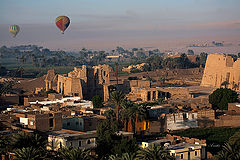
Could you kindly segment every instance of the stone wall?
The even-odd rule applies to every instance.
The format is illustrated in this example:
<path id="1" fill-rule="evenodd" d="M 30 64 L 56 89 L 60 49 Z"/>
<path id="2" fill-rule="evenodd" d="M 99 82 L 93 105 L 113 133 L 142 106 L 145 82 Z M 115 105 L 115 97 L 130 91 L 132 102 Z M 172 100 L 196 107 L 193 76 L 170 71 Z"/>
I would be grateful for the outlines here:
<path id="1" fill-rule="evenodd" d="M 133 87 L 132 86 L 131 91 L 127 96 L 127 98 L 133 101 L 135 101 L 150 102 L 155 101 L 161 98 L 162 99 L 168 99 L 170 98 L 174 100 L 175 99 L 187 99 L 191 98 L 191 96 L 188 89 L 183 87 L 167 87 L 163 88 L 159 87 L 151 88 L 147 88 Z"/>
<path id="2" fill-rule="evenodd" d="M 239 114 L 240 114 L 240 103 L 228 103 L 228 111 L 233 111 Z"/>
<path id="3" fill-rule="evenodd" d="M 110 79 L 113 75 L 114 77 L 114 72 L 112 68 L 110 66 L 106 65 L 101 65 L 90 67 L 83 65 L 82 68 L 77 68 L 75 67 L 73 71 L 68 73 L 68 75 L 58 75 L 57 91 L 62 94 L 64 95 L 73 96 L 78 96 L 82 98 L 83 99 L 90 99 L 94 96 L 97 95 L 102 96 L 102 98 L 106 99 L 105 92 L 106 88 L 108 88 L 106 86 L 110 85 Z M 104 85 L 106 87 L 105 89 L 104 90 Z"/>
<path id="4" fill-rule="evenodd" d="M 240 127 L 240 115 L 223 115 L 218 118 L 220 119 L 216 119 L 215 122 L 215 127 L 228 127 L 226 126 L 233 127 Z"/>
<path id="5" fill-rule="evenodd" d="M 240 61 L 239 57 L 238 60 L 234 62 L 233 58 L 230 56 L 226 56 L 225 54 L 221 53 L 216 53 L 214 54 L 208 55 L 207 62 L 206 60 L 206 65 L 202 79 L 201 86 L 215 87 L 217 88 L 221 87 L 221 84 L 225 81 L 226 81 L 230 84 L 227 87 L 231 89 L 233 89 L 240 90 Z"/>

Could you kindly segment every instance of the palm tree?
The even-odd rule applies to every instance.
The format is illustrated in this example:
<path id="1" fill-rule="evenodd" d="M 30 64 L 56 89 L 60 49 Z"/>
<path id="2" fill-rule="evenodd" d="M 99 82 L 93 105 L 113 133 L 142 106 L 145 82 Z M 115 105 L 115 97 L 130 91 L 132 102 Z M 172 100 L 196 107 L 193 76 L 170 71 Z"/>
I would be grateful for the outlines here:
<path id="1" fill-rule="evenodd" d="M 112 109 L 107 110 L 105 113 L 104 111 L 104 115 L 108 118 L 106 119 L 111 119 L 111 120 L 115 119 L 116 115 L 115 111 Z"/>
<path id="2" fill-rule="evenodd" d="M 26 134 L 25 132 L 21 132 L 23 133 L 16 134 L 12 137 L 11 146 L 14 149 L 19 149 L 24 148 L 31 147 L 42 150 L 45 150 L 47 144 L 47 140 L 46 140 L 42 137 L 37 134 Z"/>
<path id="3" fill-rule="evenodd" d="M 115 155 L 110 155 L 108 159 L 111 160 L 135 160 L 136 156 L 136 154 L 133 154 L 125 153 L 123 154 L 121 155 L 123 156 Z"/>
<path id="4" fill-rule="evenodd" d="M 240 145 L 227 143 L 225 145 L 224 143 L 223 149 L 219 152 L 218 153 L 215 157 L 215 159 L 220 160 L 239 160 L 240 158 Z"/>
<path id="5" fill-rule="evenodd" d="M 88 150 L 76 148 L 71 149 L 69 148 L 62 148 L 64 149 L 60 149 L 58 152 L 59 158 L 63 160 L 90 160 L 94 159 L 90 156 L 90 151 Z"/>
<path id="6" fill-rule="evenodd" d="M 154 145 L 145 149 L 142 149 L 137 152 L 136 160 L 173 160 L 176 158 L 174 157 L 169 155 L 168 151 L 166 150 L 161 146 L 156 146 Z"/>
<path id="7" fill-rule="evenodd" d="M 2 84 L 0 84 L 0 96 L 9 92 L 12 88 L 14 84 L 14 82 L 10 81 L 11 82 L 6 82 Z"/>
<path id="8" fill-rule="evenodd" d="M 1 154 L 5 155 L 7 153 L 8 149 L 9 145 L 8 147 L 9 141 L 7 138 L 1 137 L 0 140 L 0 155 L 3 155 Z"/>
<path id="9" fill-rule="evenodd" d="M 125 99 L 125 95 L 120 91 L 115 91 L 113 92 L 112 92 L 110 96 L 110 100 L 116 107 L 116 119 L 118 122 L 119 116 L 119 109 L 121 102 Z"/>
<path id="10" fill-rule="evenodd" d="M 40 160 L 38 159 L 42 158 L 41 155 L 40 151 L 41 153 L 41 151 L 35 148 L 31 147 L 26 147 L 28 148 L 22 147 L 24 148 L 18 149 L 15 151 L 15 155 L 17 160 Z"/>
<path id="11" fill-rule="evenodd" d="M 121 120 L 125 129 L 125 131 L 128 131 L 128 123 L 130 119 L 130 114 L 129 116 L 130 111 L 129 113 L 129 108 L 133 106 L 133 103 L 130 101 L 126 99 L 124 99 L 121 104 L 120 117 L 119 117 Z"/>
<path id="12" fill-rule="evenodd" d="M 115 73 L 117 84 L 118 86 L 118 64 L 119 63 L 115 62 Z"/>

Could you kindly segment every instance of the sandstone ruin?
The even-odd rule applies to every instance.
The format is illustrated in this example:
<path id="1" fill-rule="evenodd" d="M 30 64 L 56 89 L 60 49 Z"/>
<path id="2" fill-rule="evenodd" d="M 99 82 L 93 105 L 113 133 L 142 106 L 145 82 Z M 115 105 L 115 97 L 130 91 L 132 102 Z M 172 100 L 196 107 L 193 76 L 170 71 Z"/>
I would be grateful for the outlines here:
<path id="1" fill-rule="evenodd" d="M 236 90 L 240 90 L 240 58 L 236 59 L 238 60 L 234 62 L 233 58 L 230 56 L 226 56 L 225 54 L 221 53 L 217 53 L 209 55 L 208 56 L 206 63 L 206 66 L 204 72 L 203 78 L 202 79 L 201 86 L 212 87 L 216 88 L 220 88 L 222 83 L 225 81 L 226 81 L 230 84 L 227 85 L 227 89 L 228 88 Z"/>

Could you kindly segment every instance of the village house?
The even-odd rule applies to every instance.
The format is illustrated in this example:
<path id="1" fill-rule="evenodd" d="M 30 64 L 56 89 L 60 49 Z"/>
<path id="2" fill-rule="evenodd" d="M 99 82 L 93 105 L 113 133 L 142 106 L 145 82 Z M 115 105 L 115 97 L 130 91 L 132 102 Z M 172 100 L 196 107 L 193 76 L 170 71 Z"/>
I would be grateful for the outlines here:
<path id="1" fill-rule="evenodd" d="M 47 112 L 43 113 L 36 111 L 30 111 L 22 110 L 18 110 L 15 114 L 16 117 L 19 118 L 19 122 L 23 127 L 28 129 L 40 131 L 44 132 L 49 131 L 61 130 L 62 128 L 62 113 L 60 112 Z"/>
<path id="2" fill-rule="evenodd" d="M 79 148 L 84 149 L 82 148 L 91 149 L 96 147 L 96 137 L 97 137 L 95 132 L 83 132 L 68 130 L 63 129 L 59 131 L 48 132 L 48 143 L 49 145 L 47 147 L 48 150 L 52 150 L 57 151 L 58 149 L 66 147 Z"/>

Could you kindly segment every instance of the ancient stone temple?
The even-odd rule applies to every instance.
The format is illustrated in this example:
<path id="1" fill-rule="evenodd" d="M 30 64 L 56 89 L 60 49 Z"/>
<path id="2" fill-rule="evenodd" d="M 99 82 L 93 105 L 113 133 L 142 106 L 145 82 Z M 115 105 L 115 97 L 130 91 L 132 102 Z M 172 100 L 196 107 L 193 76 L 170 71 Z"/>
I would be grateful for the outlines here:
<path id="1" fill-rule="evenodd" d="M 85 66 L 87 65 L 83 65 L 82 68 L 77 68 L 75 67 L 73 71 L 68 73 L 68 75 L 58 75 L 57 92 L 68 96 L 78 96 L 83 98 L 84 99 L 91 99 L 93 96 L 98 95 L 104 97 L 104 86 L 109 85 L 110 83 L 110 77 L 114 77 L 114 73 L 113 68 L 107 65 L 101 65 L 90 67 Z"/>
<path id="2" fill-rule="evenodd" d="M 51 89 L 56 90 L 57 82 L 58 75 L 56 75 L 54 69 L 50 69 L 52 70 L 48 70 L 47 74 L 45 78 L 45 90 L 47 91 Z"/>
<path id="3" fill-rule="evenodd" d="M 225 54 L 221 53 L 216 53 L 214 54 L 208 55 L 207 61 L 206 62 L 206 66 L 204 72 L 203 78 L 202 79 L 201 86 L 205 86 L 217 88 L 220 88 L 222 83 L 225 81 L 226 81 L 230 84 L 227 85 L 228 88 L 236 90 L 240 90 L 240 58 L 238 58 L 235 62 L 231 56 L 226 56 Z"/>

